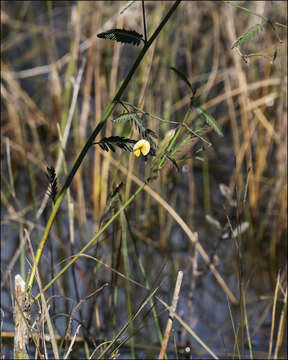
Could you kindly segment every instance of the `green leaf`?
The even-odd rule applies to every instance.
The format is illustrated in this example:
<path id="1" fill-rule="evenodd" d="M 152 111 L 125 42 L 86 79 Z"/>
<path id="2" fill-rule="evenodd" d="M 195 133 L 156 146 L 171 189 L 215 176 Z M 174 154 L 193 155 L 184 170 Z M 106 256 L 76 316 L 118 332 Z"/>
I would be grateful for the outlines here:
<path id="1" fill-rule="evenodd" d="M 213 117 L 207 113 L 202 109 L 199 107 L 197 107 L 195 108 L 198 115 L 202 116 L 205 120 L 216 132 L 219 136 L 224 136 L 222 131 L 221 129 Z"/>
<path id="2" fill-rule="evenodd" d="M 194 91 L 194 90 L 191 84 L 185 75 L 174 67 L 170 67 L 170 69 L 174 71 L 180 79 L 184 81 L 188 86 L 191 90 L 193 93 Z"/>
<path id="3" fill-rule="evenodd" d="M 232 49 L 233 49 L 237 47 L 245 41 L 252 38 L 253 37 L 257 35 L 263 30 L 263 26 L 260 24 L 258 24 L 253 27 L 247 32 L 241 35 L 234 43 L 231 48 Z"/>
<path id="4" fill-rule="evenodd" d="M 130 120 L 135 120 L 136 116 L 137 117 L 139 116 L 134 112 L 130 112 L 132 113 L 127 113 L 123 114 L 117 118 L 112 120 L 113 123 L 119 123 Z"/>
<path id="5" fill-rule="evenodd" d="M 111 29 L 111 30 L 101 33 L 97 34 L 97 37 L 105 39 L 116 40 L 114 41 L 125 43 L 131 43 L 134 45 L 139 45 L 141 40 L 145 41 L 142 39 L 143 35 L 138 33 L 137 32 L 133 30 L 133 31 L 122 29 Z"/>
<path id="6" fill-rule="evenodd" d="M 92 144 L 96 144 L 100 146 L 102 150 L 107 151 L 107 153 L 110 149 L 111 151 L 115 152 L 115 149 L 113 145 L 114 145 L 126 151 L 132 152 L 133 150 L 133 146 L 129 144 L 134 144 L 138 141 L 132 139 L 116 136 L 112 136 L 110 137 L 106 137 L 102 138 L 99 142 L 95 142 Z"/>

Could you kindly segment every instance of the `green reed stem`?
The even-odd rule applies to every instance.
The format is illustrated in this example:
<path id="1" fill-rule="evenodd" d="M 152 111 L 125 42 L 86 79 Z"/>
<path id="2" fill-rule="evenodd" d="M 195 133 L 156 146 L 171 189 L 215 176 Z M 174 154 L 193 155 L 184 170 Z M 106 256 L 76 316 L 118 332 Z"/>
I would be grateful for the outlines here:
<path id="1" fill-rule="evenodd" d="M 60 205 L 63 198 L 84 158 L 92 145 L 96 137 L 103 127 L 123 94 L 131 79 L 144 57 L 144 56 L 162 29 L 181 2 L 181 0 L 176 0 L 149 40 L 145 44 L 138 56 L 134 64 L 124 80 L 117 89 L 115 95 L 109 104 L 102 118 L 90 136 L 87 141 L 75 162 L 61 190 L 53 208 L 37 250 L 35 258 L 35 262 L 28 277 L 28 281 L 26 283 L 26 290 L 31 289 L 35 279 L 36 269 L 40 261 L 43 251 L 46 242 L 51 228 Z M 114 220 L 120 213 L 120 209 L 81 251 L 80 254 L 84 252 L 100 235 Z M 68 267 L 77 260 L 77 256 L 61 271 L 57 274 L 55 278 L 51 280 L 49 284 L 59 278 Z M 128 205 L 134 198 L 144 187 L 146 183 L 146 181 L 124 205 L 129 206 Z M 46 285 L 44 292 L 48 287 Z"/>

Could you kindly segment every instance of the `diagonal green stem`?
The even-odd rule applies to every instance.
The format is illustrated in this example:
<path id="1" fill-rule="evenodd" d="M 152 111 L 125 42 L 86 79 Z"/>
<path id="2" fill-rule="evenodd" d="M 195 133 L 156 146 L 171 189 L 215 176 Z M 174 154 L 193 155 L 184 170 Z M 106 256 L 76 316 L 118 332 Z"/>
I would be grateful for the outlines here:
<path id="1" fill-rule="evenodd" d="M 36 269 L 40 261 L 46 241 L 58 210 L 67 190 L 72 182 L 74 176 L 81 164 L 89 149 L 93 144 L 94 140 L 101 130 L 124 92 L 131 79 L 154 40 L 156 39 L 162 29 L 181 2 L 181 0 L 176 0 L 149 40 L 145 44 L 138 56 L 134 64 L 124 80 L 117 89 L 114 97 L 108 106 L 102 118 L 90 136 L 83 148 L 69 174 L 61 190 L 53 208 L 37 250 L 34 263 L 26 283 L 26 290 L 31 289 L 35 279 Z M 98 235 L 97 237 L 109 226 L 109 222 L 94 236 Z M 81 250 L 85 251 L 96 238 L 95 237 Z M 145 186 L 145 182 L 143 186 Z"/>
<path id="2" fill-rule="evenodd" d="M 224 0 L 222 0 L 223 2 L 245 11 L 253 15 L 260 17 L 263 21 L 268 22 L 269 22 L 269 19 L 260 14 L 257 13 L 247 8 L 246 8 L 234 3 L 234 1 Z M 277 26 L 288 29 L 287 28 L 287 25 L 282 24 L 277 22 L 271 21 L 272 24 L 276 26 Z"/>

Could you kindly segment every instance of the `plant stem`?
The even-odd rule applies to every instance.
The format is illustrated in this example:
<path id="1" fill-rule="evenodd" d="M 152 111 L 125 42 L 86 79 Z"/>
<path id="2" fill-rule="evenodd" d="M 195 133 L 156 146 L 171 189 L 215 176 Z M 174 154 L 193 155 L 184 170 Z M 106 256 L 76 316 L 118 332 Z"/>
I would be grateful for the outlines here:
<path id="1" fill-rule="evenodd" d="M 223 2 L 245 11 L 253 15 L 260 17 L 263 21 L 268 22 L 269 22 L 269 19 L 249 9 L 236 4 L 232 1 L 224 0 L 222 0 Z M 288 26 L 277 22 L 275 22 L 271 21 L 273 25 L 281 27 L 286 29 L 287 27 Z"/>
<path id="2" fill-rule="evenodd" d="M 147 35 L 146 24 L 145 11 L 144 0 L 142 0 L 142 6 L 143 22 L 144 30 L 145 44 L 147 41 Z"/>
<path id="3" fill-rule="evenodd" d="M 31 289 L 35 279 L 36 268 L 40 261 L 47 238 L 62 200 L 74 177 L 74 176 L 81 164 L 88 151 L 93 144 L 94 140 L 101 130 L 114 109 L 117 103 L 120 99 L 131 79 L 151 45 L 176 9 L 182 0 L 176 0 L 149 40 L 145 44 L 138 56 L 134 64 L 124 80 L 118 88 L 114 97 L 108 106 L 102 118 L 88 139 L 70 172 L 61 190 L 53 208 L 36 253 L 35 260 L 36 260 L 28 277 L 26 285 L 26 290 Z M 96 238 L 95 237 L 80 251 L 84 251 L 91 245 L 87 246 L 87 245 L 93 242 Z M 108 222 L 97 234 L 101 234 L 108 226 Z M 115 218 L 120 214 L 119 213 Z"/>

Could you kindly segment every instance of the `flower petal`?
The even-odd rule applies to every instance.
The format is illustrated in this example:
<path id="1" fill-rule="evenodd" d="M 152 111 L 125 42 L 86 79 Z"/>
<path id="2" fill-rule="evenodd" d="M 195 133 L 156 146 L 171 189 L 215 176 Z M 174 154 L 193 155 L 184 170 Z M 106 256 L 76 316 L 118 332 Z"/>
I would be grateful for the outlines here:
<path id="1" fill-rule="evenodd" d="M 140 149 L 136 149 L 135 151 L 134 149 L 134 155 L 137 157 L 139 157 L 141 153 Z"/>
<path id="2" fill-rule="evenodd" d="M 148 154 L 150 150 L 150 144 L 147 140 L 143 139 L 141 139 L 134 145 L 133 149 L 134 153 L 137 157 L 140 156 L 140 151 L 144 156 Z M 139 150 L 139 154 L 138 152 Z"/>

